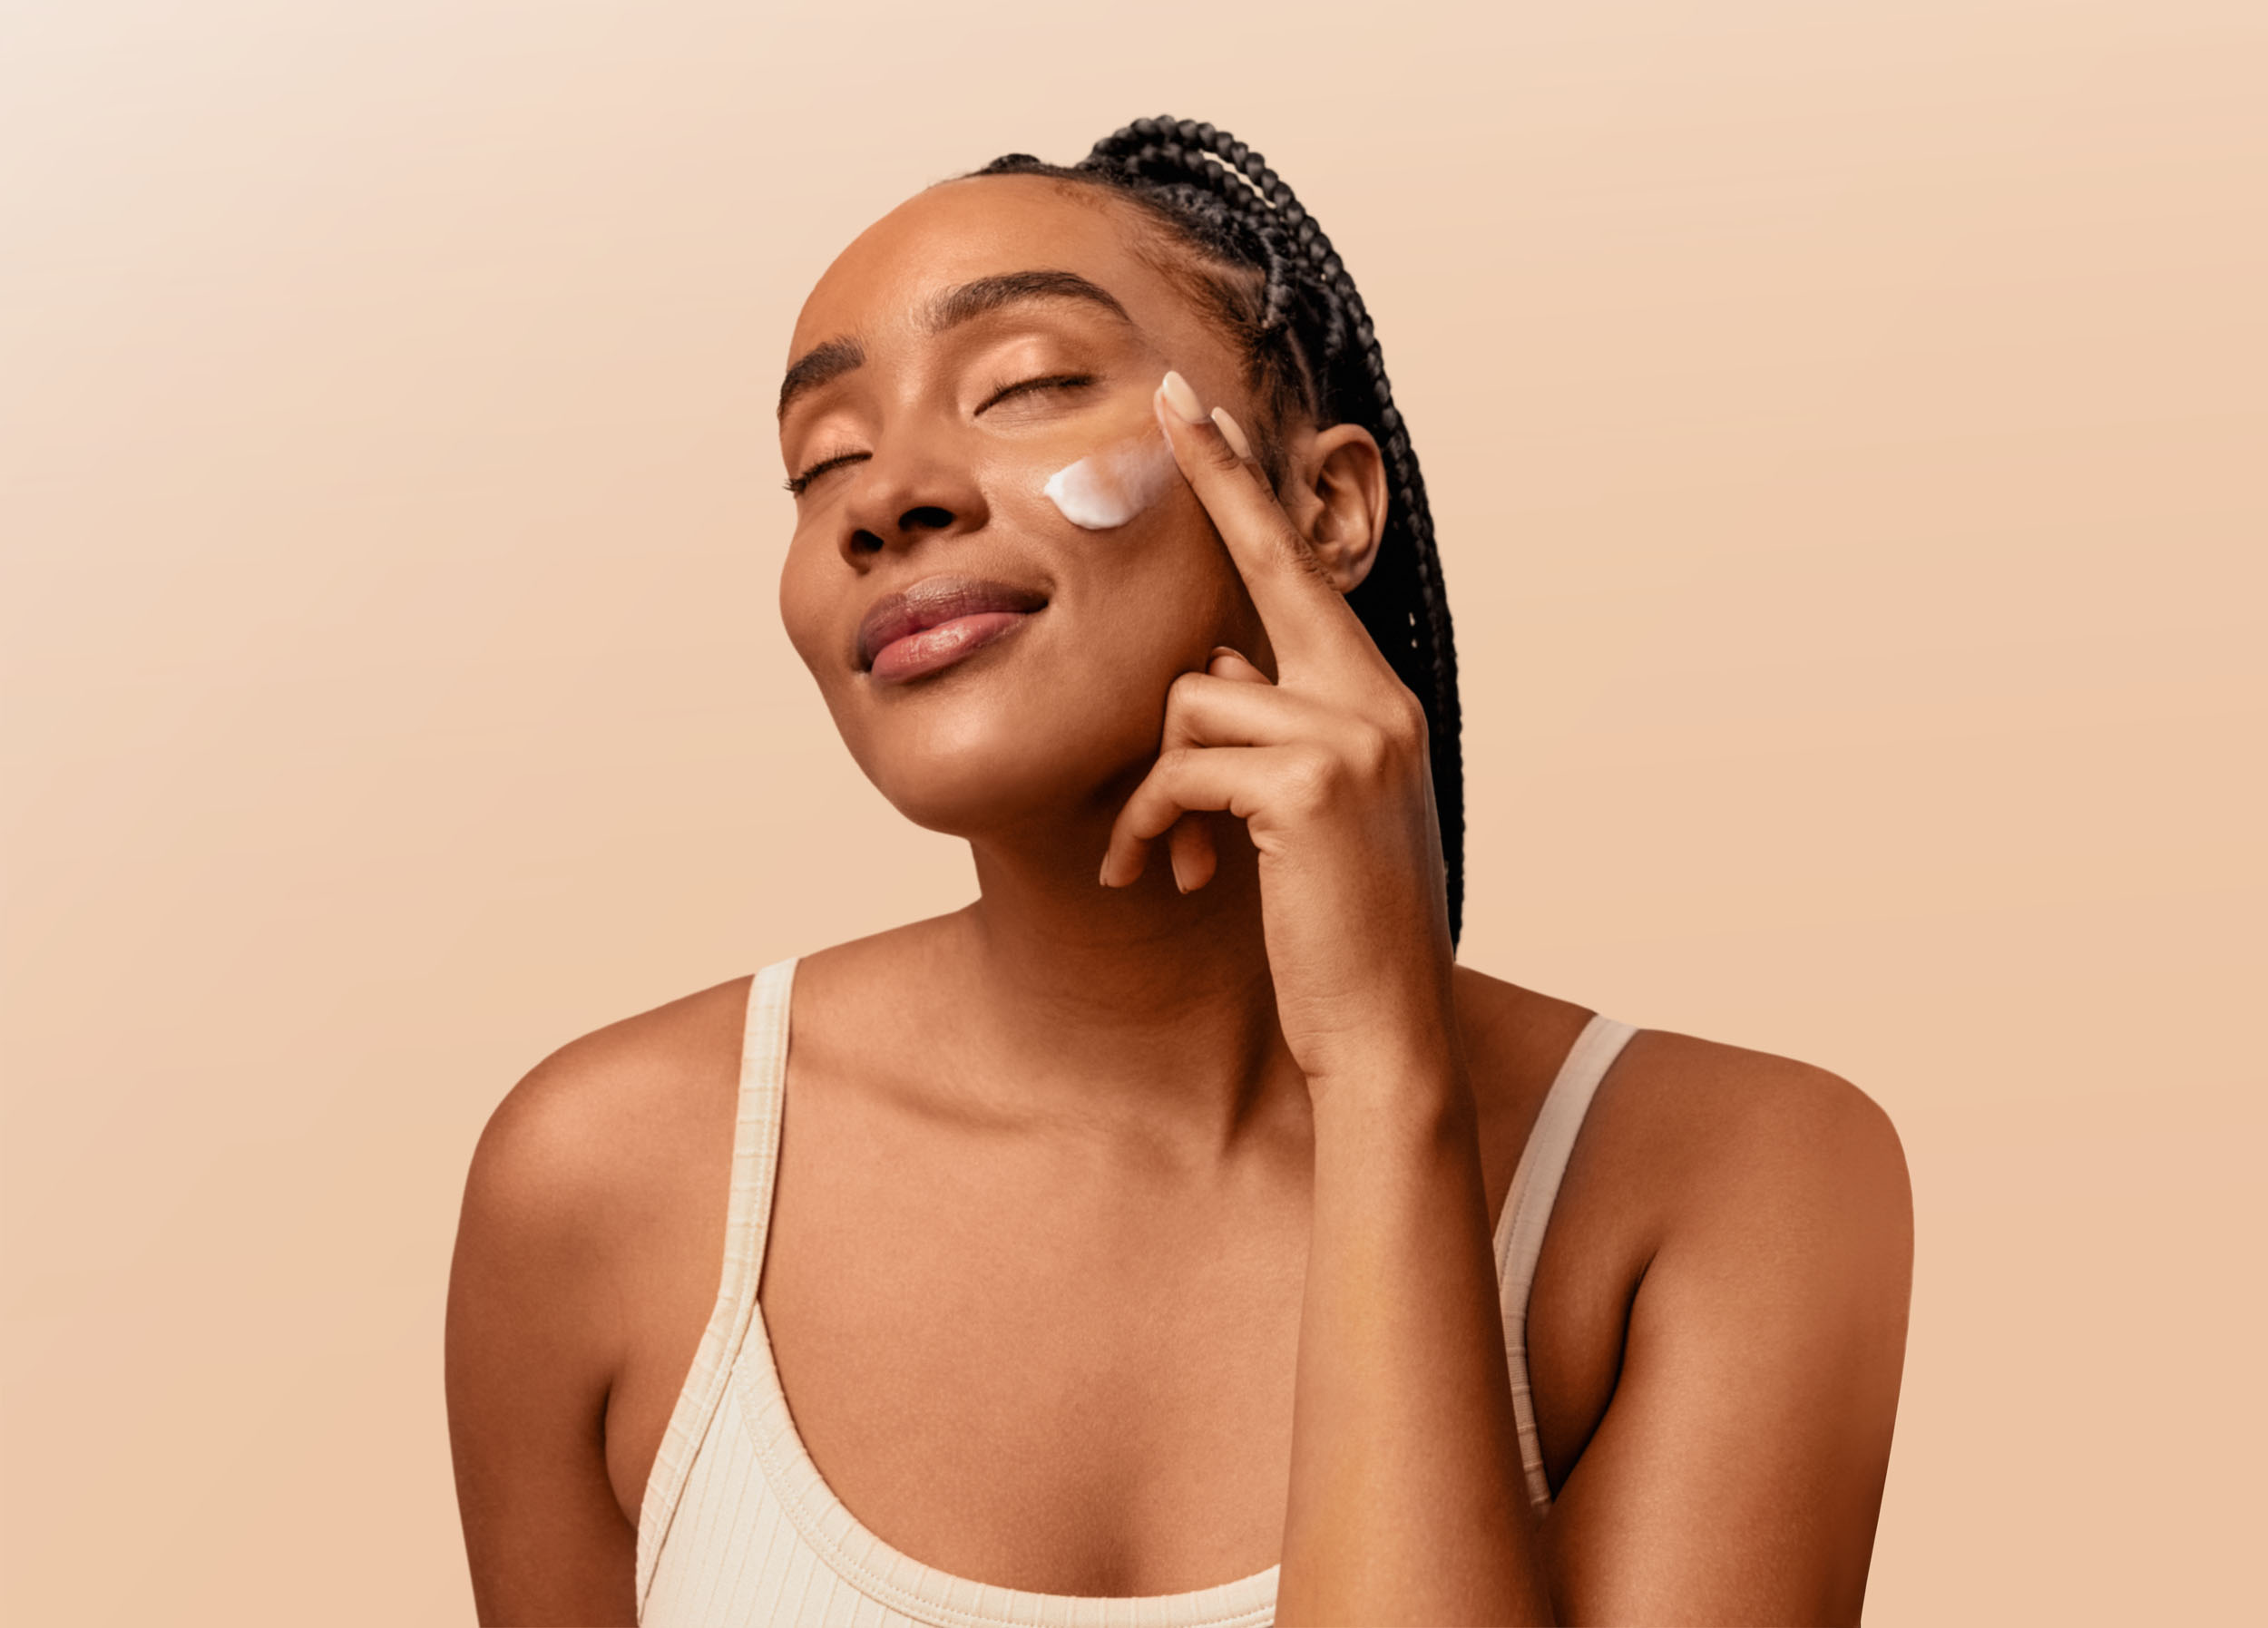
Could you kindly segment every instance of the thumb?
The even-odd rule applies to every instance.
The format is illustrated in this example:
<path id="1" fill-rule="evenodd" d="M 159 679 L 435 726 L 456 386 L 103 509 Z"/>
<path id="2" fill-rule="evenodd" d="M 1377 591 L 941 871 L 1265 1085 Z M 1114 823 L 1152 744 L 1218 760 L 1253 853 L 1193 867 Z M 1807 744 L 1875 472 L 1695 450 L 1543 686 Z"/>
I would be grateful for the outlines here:
<path id="1" fill-rule="evenodd" d="M 1210 654 L 1207 669 L 1209 676 L 1231 681 L 1272 686 L 1272 680 L 1244 655 L 1229 647 L 1217 645 Z"/>

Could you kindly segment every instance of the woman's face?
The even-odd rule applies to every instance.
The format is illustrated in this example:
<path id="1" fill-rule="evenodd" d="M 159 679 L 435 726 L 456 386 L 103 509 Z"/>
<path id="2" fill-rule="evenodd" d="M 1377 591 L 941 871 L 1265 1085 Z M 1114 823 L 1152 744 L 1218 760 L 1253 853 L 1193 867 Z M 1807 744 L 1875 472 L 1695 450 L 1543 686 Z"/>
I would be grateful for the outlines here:
<path id="1" fill-rule="evenodd" d="M 948 182 L 915 197 L 868 229 L 827 270 L 804 307 L 792 343 L 779 427 L 787 472 L 802 485 L 780 591 L 783 619 L 856 762 L 895 806 L 922 825 L 968 836 L 1107 817 L 1158 747 L 1167 687 L 1226 643 L 1268 662 L 1257 619 L 1213 526 L 1165 452 L 1152 396 L 1169 367 L 1187 376 L 1203 401 L 1254 423 L 1240 356 L 1139 249 L 1139 216 L 1105 194 L 1040 178 L 1010 176 Z M 1133 503 L 1082 510 L 1077 525 L 1046 492 L 1051 476 L 1090 457 L 1131 478 Z M 1157 457 L 1168 460 L 1145 507 L 1139 472 Z"/>

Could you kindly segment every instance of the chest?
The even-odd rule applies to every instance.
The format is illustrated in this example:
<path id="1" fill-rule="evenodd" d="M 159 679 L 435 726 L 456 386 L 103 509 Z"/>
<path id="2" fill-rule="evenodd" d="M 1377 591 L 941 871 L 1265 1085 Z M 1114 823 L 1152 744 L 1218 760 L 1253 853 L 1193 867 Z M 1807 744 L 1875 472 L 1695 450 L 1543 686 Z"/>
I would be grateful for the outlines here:
<path id="1" fill-rule="evenodd" d="M 1135 1155 L 1104 1136 L 1090 1147 L 958 1131 L 852 1111 L 817 1091 L 790 1102 L 768 1212 L 758 1322 L 797 1434 L 826 1484 L 858 1521 L 895 1548 L 948 1574 L 1041 1593 L 1129 1596 L 1204 1587 L 1265 1570 L 1280 1554 L 1308 1224 L 1310 1150 L 1297 1145 L 1205 1171 Z M 1613 1391 L 1634 1269 L 1611 1191 L 1578 1180 L 1562 1197 L 1530 1307 L 1529 1339 L 1546 1458 L 1558 1480 L 1596 1427 Z M 642 1487 L 714 1301 L 730 1159 L 695 1159 L 626 1320 L 636 1332 L 606 1414 L 609 1466 L 624 1514 L 636 1521 Z M 1513 1116 L 1483 1128 L 1491 1216 L 1501 1214 L 1527 1124 Z"/>
<path id="2" fill-rule="evenodd" d="M 1308 1223 L 1306 1178 L 1299 1168 L 1174 1171 L 980 1137 L 916 1168 L 882 1157 L 809 1157 L 780 1173 L 760 1301 L 782 1389 L 813 1461 L 844 1504 L 883 1540 L 943 1571 L 1041 1593 L 1138 1594 L 1201 1587 L 1266 1569 L 1279 1553 Z"/>

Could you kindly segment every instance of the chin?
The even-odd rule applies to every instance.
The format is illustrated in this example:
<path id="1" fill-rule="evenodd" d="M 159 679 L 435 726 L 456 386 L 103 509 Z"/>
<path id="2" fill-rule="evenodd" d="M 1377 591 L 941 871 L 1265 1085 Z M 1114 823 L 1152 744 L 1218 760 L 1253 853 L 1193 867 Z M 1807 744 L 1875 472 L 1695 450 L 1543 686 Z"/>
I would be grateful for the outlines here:
<path id="1" fill-rule="evenodd" d="M 862 771 L 900 814 L 924 828 L 969 839 L 1034 827 L 1068 827 L 1110 816 L 1154 757 L 1163 714 L 1163 691 L 1100 707 L 1073 697 L 1093 694 L 1084 687 L 1070 687 L 1052 695 L 953 694 L 941 687 L 934 697 L 904 697 L 931 703 L 865 717 L 842 733 Z"/>

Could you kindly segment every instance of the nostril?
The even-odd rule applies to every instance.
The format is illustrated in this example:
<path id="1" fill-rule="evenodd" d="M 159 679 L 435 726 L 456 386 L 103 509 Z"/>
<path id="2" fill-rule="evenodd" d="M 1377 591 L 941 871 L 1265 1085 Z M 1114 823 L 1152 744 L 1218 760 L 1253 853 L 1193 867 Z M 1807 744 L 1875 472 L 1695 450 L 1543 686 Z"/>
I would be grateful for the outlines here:
<path id="1" fill-rule="evenodd" d="M 953 517 L 949 511 L 938 506 L 921 506 L 910 510 L 901 516 L 899 522 L 900 530 L 906 531 L 943 529 L 953 524 Z"/>
<path id="2" fill-rule="evenodd" d="M 854 532 L 849 543 L 854 554 L 865 555 L 881 551 L 885 546 L 884 540 L 872 531 L 862 530 Z"/>

